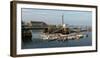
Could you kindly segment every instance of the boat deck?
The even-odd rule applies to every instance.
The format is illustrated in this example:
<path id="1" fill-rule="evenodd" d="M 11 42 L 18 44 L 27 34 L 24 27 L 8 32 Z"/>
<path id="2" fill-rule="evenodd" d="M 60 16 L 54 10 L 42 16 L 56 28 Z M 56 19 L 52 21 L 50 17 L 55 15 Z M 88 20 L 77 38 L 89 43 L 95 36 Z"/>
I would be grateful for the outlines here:
<path id="1" fill-rule="evenodd" d="M 42 35 L 41 33 L 41 38 L 44 40 L 66 40 L 75 39 L 79 39 L 83 37 L 86 37 L 86 35 L 82 33 L 77 33 L 65 34 L 57 33 L 53 34 L 49 34 L 43 33 Z"/>

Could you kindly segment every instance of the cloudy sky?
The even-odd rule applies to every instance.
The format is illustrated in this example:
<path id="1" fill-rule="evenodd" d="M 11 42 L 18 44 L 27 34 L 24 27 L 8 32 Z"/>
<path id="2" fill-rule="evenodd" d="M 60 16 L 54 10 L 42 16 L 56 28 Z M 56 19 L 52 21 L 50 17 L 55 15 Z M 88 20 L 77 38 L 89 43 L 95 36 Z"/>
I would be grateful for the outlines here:
<path id="1" fill-rule="evenodd" d="M 65 24 L 74 25 L 87 25 L 91 26 L 92 24 L 92 12 L 90 11 L 80 11 L 66 10 L 57 10 L 43 9 L 35 9 L 31 8 L 31 9 L 26 8 L 22 8 L 22 20 L 26 22 L 31 21 L 42 21 L 47 23 L 48 24 L 57 24 L 55 25 L 61 24 L 62 18 L 62 14 L 64 17 L 63 16 L 64 22 Z"/>

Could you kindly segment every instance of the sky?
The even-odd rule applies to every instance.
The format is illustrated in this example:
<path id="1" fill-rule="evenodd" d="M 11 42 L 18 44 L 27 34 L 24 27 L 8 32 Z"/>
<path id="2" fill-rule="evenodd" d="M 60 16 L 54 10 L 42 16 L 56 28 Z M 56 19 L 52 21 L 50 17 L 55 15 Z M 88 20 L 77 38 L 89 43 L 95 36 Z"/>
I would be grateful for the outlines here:
<path id="1" fill-rule="evenodd" d="M 50 9 L 41 9 L 27 8 L 22 8 L 21 13 L 22 21 L 28 22 L 31 21 L 42 21 L 48 24 L 53 24 L 57 25 L 62 24 L 62 16 L 63 14 L 64 24 L 73 25 L 80 25 L 91 26 L 92 24 L 92 12 L 90 11 L 84 11 L 76 10 L 78 11 L 72 10 L 64 10 Z"/>

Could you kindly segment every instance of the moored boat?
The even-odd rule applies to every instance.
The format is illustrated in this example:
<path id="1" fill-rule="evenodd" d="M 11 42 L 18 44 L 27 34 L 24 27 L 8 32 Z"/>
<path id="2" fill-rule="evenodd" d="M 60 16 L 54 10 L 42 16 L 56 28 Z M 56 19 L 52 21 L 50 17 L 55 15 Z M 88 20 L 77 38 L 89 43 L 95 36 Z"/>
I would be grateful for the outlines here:
<path id="1" fill-rule="evenodd" d="M 63 34 L 65 35 L 59 33 L 57 34 L 47 34 L 43 33 L 45 34 L 41 34 L 41 38 L 44 40 L 68 40 L 75 39 L 79 39 L 87 36 L 83 34 L 76 34 L 78 33 L 74 34 L 65 34 L 67 35 Z"/>

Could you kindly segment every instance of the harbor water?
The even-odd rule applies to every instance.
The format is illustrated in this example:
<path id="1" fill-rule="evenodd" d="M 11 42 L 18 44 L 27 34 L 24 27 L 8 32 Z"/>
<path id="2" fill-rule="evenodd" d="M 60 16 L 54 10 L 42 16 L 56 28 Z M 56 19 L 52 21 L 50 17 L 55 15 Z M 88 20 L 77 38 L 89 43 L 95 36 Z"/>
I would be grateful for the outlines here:
<path id="1" fill-rule="evenodd" d="M 22 47 L 21 45 L 22 49 L 29 49 L 42 48 L 49 48 L 62 47 L 71 47 L 84 46 L 91 46 L 92 44 L 92 32 L 84 32 L 89 35 L 87 36 L 89 37 L 86 37 L 78 39 L 70 40 L 62 41 L 58 41 L 56 40 L 52 41 L 42 40 L 40 36 L 41 32 L 40 33 L 41 29 L 40 31 L 33 30 L 32 33 L 32 41 L 24 42 L 22 42 Z"/>

